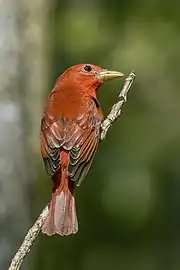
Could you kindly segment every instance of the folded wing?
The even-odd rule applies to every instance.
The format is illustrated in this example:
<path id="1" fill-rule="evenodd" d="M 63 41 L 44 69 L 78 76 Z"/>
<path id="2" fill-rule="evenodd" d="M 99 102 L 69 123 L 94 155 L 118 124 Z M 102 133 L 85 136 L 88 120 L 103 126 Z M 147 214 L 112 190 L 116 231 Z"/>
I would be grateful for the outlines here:
<path id="1" fill-rule="evenodd" d="M 60 155 L 60 151 L 64 150 L 69 152 L 70 156 L 70 162 L 68 166 L 68 173 L 72 181 L 76 181 L 76 184 L 79 186 L 86 175 L 90 167 L 99 142 L 100 134 L 100 127 L 101 121 L 96 104 L 94 100 L 90 99 L 86 113 L 80 113 L 77 117 L 72 118 L 62 115 L 57 119 L 54 118 L 53 115 L 45 114 L 42 120 L 41 131 L 41 150 L 44 161 L 45 166 L 47 171 L 50 176 L 53 176 L 60 168 L 61 164 Z"/>

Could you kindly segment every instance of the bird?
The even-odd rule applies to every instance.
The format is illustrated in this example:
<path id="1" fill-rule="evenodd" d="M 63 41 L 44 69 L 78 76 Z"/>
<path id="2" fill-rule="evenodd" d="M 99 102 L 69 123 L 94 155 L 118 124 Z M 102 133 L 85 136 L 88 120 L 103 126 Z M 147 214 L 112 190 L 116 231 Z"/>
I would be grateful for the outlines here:
<path id="1" fill-rule="evenodd" d="M 75 198 L 75 187 L 80 185 L 85 178 L 91 166 L 95 154 L 100 141 L 101 123 L 103 119 L 103 113 L 99 102 L 97 98 L 97 91 L 104 82 L 123 76 L 123 73 L 116 71 L 111 71 L 92 64 L 79 64 L 71 67 L 66 70 L 60 75 L 55 84 L 47 99 L 41 121 L 40 142 L 41 152 L 46 171 L 52 180 L 52 198 L 49 207 L 49 212 L 42 226 L 42 233 L 46 234 L 50 236 L 56 234 L 63 236 L 77 233 L 78 229 L 78 222 L 76 213 Z"/>

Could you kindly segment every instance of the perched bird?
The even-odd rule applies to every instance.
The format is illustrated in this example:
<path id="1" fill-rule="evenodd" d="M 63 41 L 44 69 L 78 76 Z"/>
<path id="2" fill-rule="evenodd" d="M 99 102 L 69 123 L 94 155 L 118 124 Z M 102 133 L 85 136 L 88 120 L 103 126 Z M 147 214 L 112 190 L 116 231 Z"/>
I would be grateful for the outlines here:
<path id="1" fill-rule="evenodd" d="M 98 146 L 100 139 L 100 127 L 103 115 L 96 93 L 99 87 L 106 81 L 123 76 L 122 72 L 110 71 L 91 64 L 80 64 L 69 68 L 59 77 L 47 100 L 41 124 L 41 132 L 40 136 L 41 142 L 41 151 L 47 173 L 50 175 L 53 183 L 52 198 L 50 205 L 49 213 L 42 228 L 42 232 L 48 235 L 58 234 L 65 235 L 75 234 L 78 230 L 78 224 L 76 212 L 74 193 L 75 185 L 79 186 L 87 174 Z"/>

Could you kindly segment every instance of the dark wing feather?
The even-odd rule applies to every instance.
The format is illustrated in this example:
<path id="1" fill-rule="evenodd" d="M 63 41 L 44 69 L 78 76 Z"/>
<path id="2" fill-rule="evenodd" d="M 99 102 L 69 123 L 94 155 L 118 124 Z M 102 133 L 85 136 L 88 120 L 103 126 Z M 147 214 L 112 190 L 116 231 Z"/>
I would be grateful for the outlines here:
<path id="1" fill-rule="evenodd" d="M 100 126 L 101 120 L 97 109 L 96 104 L 93 100 L 89 100 L 88 108 L 85 114 L 81 114 L 77 117 L 73 119 L 71 118 L 61 116 L 58 120 L 54 121 L 53 117 L 46 114 L 45 115 L 42 120 L 41 137 L 41 150 L 43 157 L 45 165 L 47 171 L 51 176 L 55 174 L 60 167 L 61 163 L 60 158 L 60 152 L 62 148 L 70 152 L 70 163 L 68 167 L 68 172 L 70 177 L 72 181 L 76 181 L 78 186 L 85 177 L 90 167 L 95 153 L 97 148 L 100 136 Z"/>

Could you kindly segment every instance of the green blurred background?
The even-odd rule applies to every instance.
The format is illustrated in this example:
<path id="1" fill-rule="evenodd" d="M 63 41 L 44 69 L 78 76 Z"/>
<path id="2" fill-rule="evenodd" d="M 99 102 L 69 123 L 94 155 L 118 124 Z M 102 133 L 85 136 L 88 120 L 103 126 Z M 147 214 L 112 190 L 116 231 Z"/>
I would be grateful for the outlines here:
<path id="1" fill-rule="evenodd" d="M 31 166 L 30 191 L 28 186 L 27 196 L 28 200 L 27 207 L 29 215 L 27 224 L 19 233 L 20 237 L 10 254 L 15 252 L 27 231 L 51 196 L 51 183 L 46 174 L 41 158 L 39 148 L 39 138 L 40 118 L 46 97 L 52 88 L 57 78 L 67 67 L 79 63 L 92 63 L 106 68 L 122 71 L 127 76 L 131 70 L 135 70 L 136 80 L 130 92 L 121 117 L 113 126 L 109 132 L 105 141 L 100 145 L 91 169 L 86 179 L 76 193 L 77 211 L 79 222 L 79 231 L 77 235 L 66 237 L 40 235 L 24 263 L 23 269 L 48 270 L 56 269 L 65 270 L 120 270 L 180 270 L 180 108 L 180 15 L 180 1 L 166 1 L 134 0 L 130 1 L 104 0 L 77 0 L 61 1 L 55 0 L 49 1 L 35 0 L 30 3 L 20 1 L 19 8 L 21 15 L 20 47 L 24 54 L 25 61 L 20 61 L 23 77 L 23 83 L 19 85 L 22 90 L 26 114 L 22 117 L 27 119 L 25 138 L 26 142 L 25 152 L 27 156 L 27 167 Z M 117 80 L 104 85 L 99 91 L 99 99 L 106 116 L 115 100 L 124 81 Z"/>

